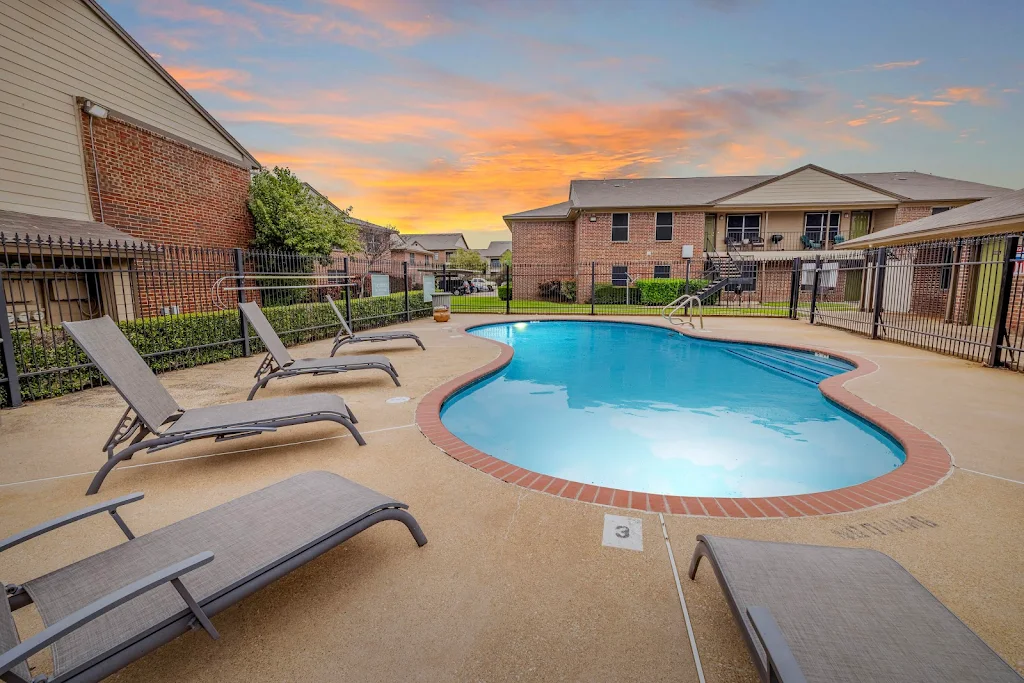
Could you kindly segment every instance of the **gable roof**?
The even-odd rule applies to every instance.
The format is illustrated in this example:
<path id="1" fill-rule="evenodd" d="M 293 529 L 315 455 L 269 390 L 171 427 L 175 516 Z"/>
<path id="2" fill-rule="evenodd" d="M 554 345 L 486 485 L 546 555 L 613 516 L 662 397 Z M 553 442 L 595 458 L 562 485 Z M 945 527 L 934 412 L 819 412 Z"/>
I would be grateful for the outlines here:
<path id="1" fill-rule="evenodd" d="M 813 164 L 808 164 L 779 175 L 731 176 L 589 180 L 571 180 L 569 201 L 503 216 L 505 220 L 554 220 L 571 218 L 575 211 L 590 209 L 669 208 L 687 206 L 712 207 L 757 189 L 811 170 L 834 178 L 862 191 L 851 203 L 872 201 L 868 193 L 878 194 L 873 200 L 894 203 L 924 201 L 951 202 L 976 200 L 995 196 L 1011 191 L 1006 188 L 917 172 L 890 172 L 841 174 Z"/>
<path id="2" fill-rule="evenodd" d="M 433 253 L 407 238 L 409 236 L 403 236 L 395 232 L 391 238 L 391 249 L 394 251 L 405 251 L 410 253 L 427 254 L 432 255 Z"/>
<path id="3" fill-rule="evenodd" d="M 1024 188 L 964 206 L 889 228 L 844 242 L 839 248 L 861 248 L 919 241 L 967 232 L 979 234 L 994 234 L 1018 225 L 1024 225 Z"/>
<path id="4" fill-rule="evenodd" d="M 475 250 L 481 255 L 486 258 L 495 258 L 499 257 L 507 251 L 512 250 L 512 241 L 491 241 L 487 248 Z"/>
<path id="5" fill-rule="evenodd" d="M 573 201 L 565 201 L 551 205 L 504 216 L 504 220 L 515 219 L 565 219 L 573 209 Z"/>
<path id="6" fill-rule="evenodd" d="M 445 250 L 449 250 L 461 248 L 469 248 L 462 233 L 434 233 L 432 234 L 411 234 L 405 235 L 407 242 L 415 242 L 425 249 L 434 251 Z"/>
<path id="7" fill-rule="evenodd" d="M 771 203 L 772 188 L 768 187 L 785 184 L 791 187 L 800 177 L 822 181 L 831 181 L 831 186 L 825 189 L 826 193 L 831 192 L 835 198 L 827 201 L 892 201 L 905 200 L 906 197 L 879 189 L 849 176 L 843 175 L 813 164 L 807 164 L 780 175 L 774 176 L 756 184 L 715 200 L 715 204 L 726 203 L 742 203 L 741 199 L 749 199 L 749 203 Z M 782 194 L 799 196 L 806 186 L 792 188 L 788 193 L 783 190 Z"/>
<path id="8" fill-rule="evenodd" d="M 202 117 L 234 148 L 238 151 L 249 164 L 251 168 L 260 168 L 261 164 L 182 86 L 156 61 L 148 51 L 144 48 L 110 15 L 102 8 L 97 0 L 79 0 L 88 8 L 126 43 Z"/>

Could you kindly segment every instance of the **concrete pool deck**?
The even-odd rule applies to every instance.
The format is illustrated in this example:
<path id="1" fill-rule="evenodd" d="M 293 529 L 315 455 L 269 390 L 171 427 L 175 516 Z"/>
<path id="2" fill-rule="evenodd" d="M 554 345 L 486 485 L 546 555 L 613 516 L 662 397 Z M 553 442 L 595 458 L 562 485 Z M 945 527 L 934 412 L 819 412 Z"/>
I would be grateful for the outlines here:
<path id="1" fill-rule="evenodd" d="M 109 386 L 0 412 L 0 537 L 97 501 L 140 490 L 147 498 L 121 511 L 138 534 L 312 468 L 336 472 L 408 503 L 431 542 L 418 550 L 401 525 L 379 525 L 214 618 L 222 640 L 214 642 L 201 632 L 188 634 L 118 673 L 110 680 L 195 681 L 215 672 L 219 680 L 480 680 L 698 680 L 658 515 L 571 501 L 508 484 L 456 461 L 432 445 L 415 424 L 415 408 L 432 389 L 498 358 L 498 346 L 459 331 L 467 325 L 508 320 L 504 316 L 456 314 L 449 324 L 413 321 L 428 350 L 399 342 L 350 348 L 349 354 L 385 353 L 401 372 L 402 388 L 372 374 L 293 379 L 265 389 L 265 397 L 334 390 L 353 406 L 369 445 L 359 448 L 342 428 L 310 424 L 251 439 L 220 443 L 202 442 L 137 458 L 114 469 L 97 497 L 85 499 L 84 490 L 103 457 L 100 448 L 125 406 Z M 716 580 L 704 566 L 693 583 L 684 576 L 697 533 L 874 548 L 893 556 L 1016 669 L 1024 672 L 1024 456 L 1024 375 L 789 320 L 707 318 L 705 335 L 808 346 L 861 356 L 879 365 L 877 371 L 848 381 L 848 391 L 928 432 L 947 448 L 955 464 L 952 474 L 936 486 L 905 500 L 845 514 L 785 519 L 730 519 L 664 515 L 706 678 L 710 682 L 756 680 L 755 672 Z M 120 542 L 120 532 L 110 519 L 92 518 L 0 554 L 0 578 L 9 583 L 25 580 Z M 185 407 L 245 399 L 258 358 L 247 358 L 163 374 L 164 384 Z M 643 518 L 643 552 L 602 547 L 601 536 L 606 512 Z M 24 636 L 40 626 L 30 607 L 16 613 Z M 301 346 L 294 355 L 326 355 L 330 341 Z M 409 402 L 388 404 L 386 398 L 408 395 Z M 32 660 L 45 672 L 47 656 Z"/>

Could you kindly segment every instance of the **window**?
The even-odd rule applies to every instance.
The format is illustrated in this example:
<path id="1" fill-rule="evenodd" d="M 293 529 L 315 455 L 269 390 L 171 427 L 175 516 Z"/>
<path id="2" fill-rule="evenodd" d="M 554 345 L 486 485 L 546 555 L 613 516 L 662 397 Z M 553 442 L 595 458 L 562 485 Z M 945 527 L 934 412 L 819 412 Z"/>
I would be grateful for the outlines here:
<path id="1" fill-rule="evenodd" d="M 409 255 L 409 265 L 415 265 L 415 254 L 411 253 Z"/>
<path id="2" fill-rule="evenodd" d="M 952 269 L 954 258 L 954 246 L 947 246 L 943 248 L 942 263 L 940 274 L 940 290 L 948 290 L 950 286 L 952 275 Z"/>
<path id="3" fill-rule="evenodd" d="M 932 216 L 933 215 L 947 211 L 948 211 L 953 207 L 932 207 L 931 212 Z"/>
<path id="4" fill-rule="evenodd" d="M 612 213 L 611 242 L 627 242 L 629 233 L 629 213 Z"/>
<path id="5" fill-rule="evenodd" d="M 841 212 L 835 211 L 827 211 L 825 212 L 810 212 L 805 215 L 805 236 L 808 241 L 824 246 L 826 242 L 834 242 L 834 238 L 838 233 L 840 224 Z"/>
<path id="6" fill-rule="evenodd" d="M 490 258 L 490 266 L 491 270 L 496 270 L 500 269 L 500 259 L 496 258 L 492 258 L 491 260 Z"/>
<path id="7" fill-rule="evenodd" d="M 742 215 L 728 215 L 726 218 L 726 242 L 727 246 L 734 244 L 742 244 L 745 240 L 750 241 L 756 239 L 760 236 L 761 214 L 744 214 Z"/>
<path id="8" fill-rule="evenodd" d="M 667 265 L 654 265 L 654 273 L 653 277 L 661 279 L 664 278 L 670 278 L 671 274 L 671 266 Z"/>
<path id="9" fill-rule="evenodd" d="M 655 239 L 659 241 L 671 241 L 673 238 L 673 212 L 656 212 L 656 224 Z"/>
<path id="10" fill-rule="evenodd" d="M 612 284 L 615 286 L 628 286 L 628 266 L 612 266 Z"/>

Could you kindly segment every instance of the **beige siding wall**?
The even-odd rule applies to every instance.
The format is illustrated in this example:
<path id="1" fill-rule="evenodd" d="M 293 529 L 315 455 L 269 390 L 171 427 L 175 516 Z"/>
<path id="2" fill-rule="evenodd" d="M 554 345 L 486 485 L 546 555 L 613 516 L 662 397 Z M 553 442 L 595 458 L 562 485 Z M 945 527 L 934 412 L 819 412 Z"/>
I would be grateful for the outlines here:
<path id="1" fill-rule="evenodd" d="M 806 169 L 800 172 L 768 184 L 719 203 L 723 206 L 799 204 L 840 204 L 882 202 L 887 203 L 893 201 L 891 197 L 812 169 Z"/>
<path id="2" fill-rule="evenodd" d="M 75 96 L 87 97 L 136 119 L 241 161 L 241 154 L 127 44 L 79 0 L 0 0 L 0 197 L 0 209 L 53 216 L 92 219 L 87 202 Z"/>

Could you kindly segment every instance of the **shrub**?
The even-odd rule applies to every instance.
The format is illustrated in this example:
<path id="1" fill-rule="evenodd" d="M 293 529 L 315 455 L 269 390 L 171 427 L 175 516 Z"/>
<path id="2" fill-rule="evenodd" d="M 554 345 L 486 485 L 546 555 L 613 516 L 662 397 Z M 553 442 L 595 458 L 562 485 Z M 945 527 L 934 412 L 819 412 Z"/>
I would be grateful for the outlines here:
<path id="1" fill-rule="evenodd" d="M 627 287 L 608 284 L 597 284 L 594 288 L 594 304 L 626 304 Z M 629 288 L 629 300 L 630 304 L 639 304 L 641 300 L 640 290 L 635 286 Z"/>
<path id="2" fill-rule="evenodd" d="M 507 301 L 511 299 L 511 286 L 506 284 L 507 285 L 500 285 L 497 289 L 498 298 L 503 301 Z"/>
<path id="3" fill-rule="evenodd" d="M 645 305 L 667 305 L 683 294 L 686 289 L 686 280 L 674 278 L 654 278 L 650 279 L 636 279 L 635 286 L 641 291 L 641 302 Z M 690 280 L 689 292 L 694 293 L 706 286 L 707 280 Z"/>
<path id="4" fill-rule="evenodd" d="M 118 323 L 127 338 L 157 372 L 201 365 L 241 356 L 239 312 L 227 310 L 174 316 L 161 316 Z M 96 368 L 74 368 L 90 361 L 60 326 L 41 330 L 12 330 L 12 340 L 19 374 L 62 368 L 73 369 L 21 378 L 20 385 L 25 400 L 56 397 L 97 384 L 102 379 Z M 285 344 L 296 344 L 332 337 L 340 325 L 327 303 L 302 305 L 270 306 L 262 309 Z M 386 296 L 351 300 L 353 327 L 358 330 L 395 323 L 405 319 L 405 295 L 401 292 Z M 432 304 L 423 300 L 422 289 L 408 292 L 411 317 L 425 317 L 432 313 Z M 253 352 L 262 352 L 264 348 L 255 333 L 249 330 Z"/>
<path id="5" fill-rule="evenodd" d="M 576 295 L 577 289 L 575 280 L 568 280 L 562 281 L 557 279 L 543 282 L 538 285 L 538 291 L 541 298 L 559 300 L 572 302 L 576 300 Z"/>

